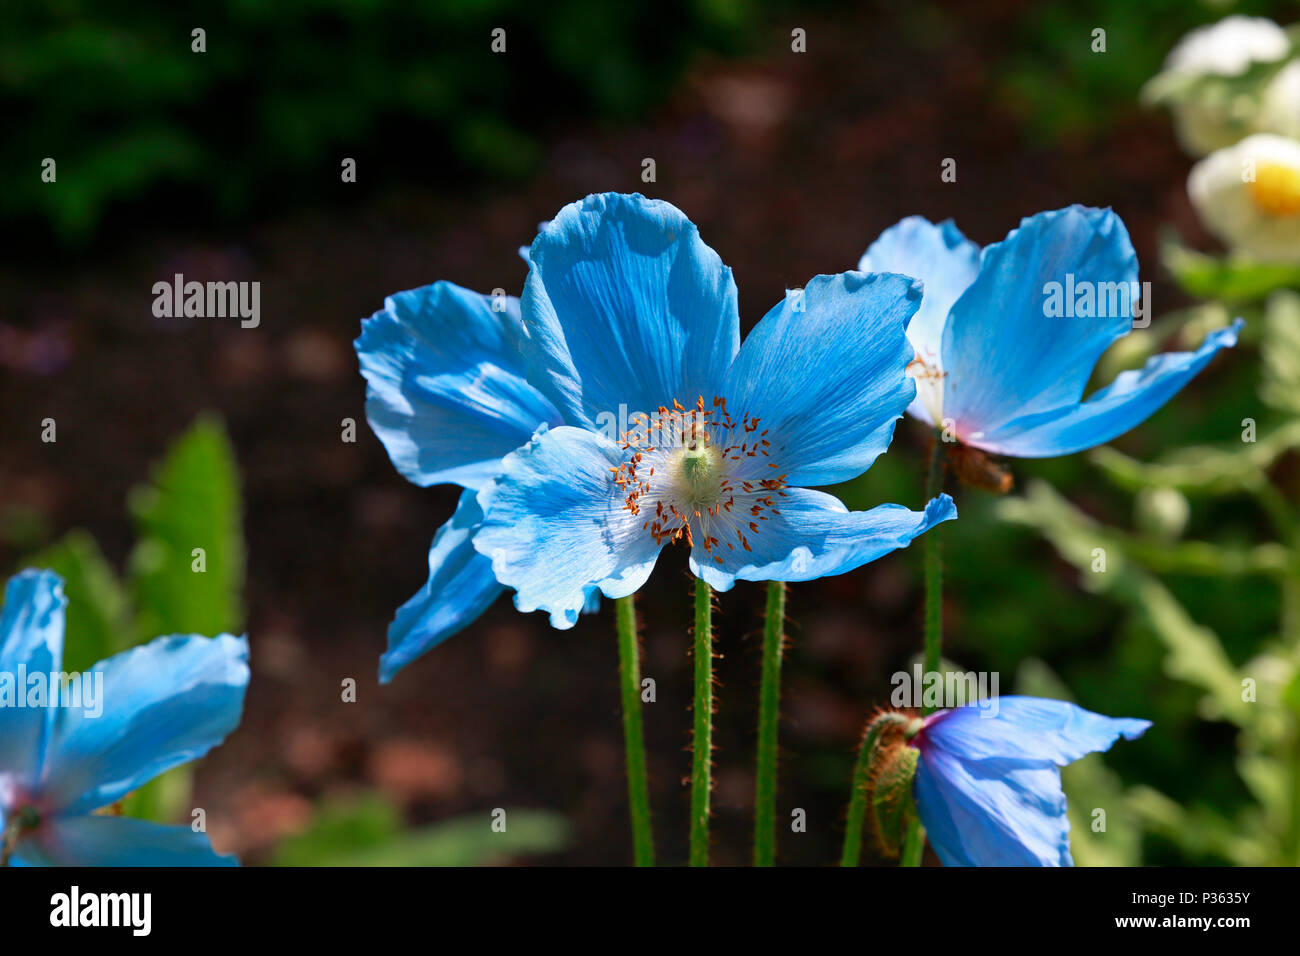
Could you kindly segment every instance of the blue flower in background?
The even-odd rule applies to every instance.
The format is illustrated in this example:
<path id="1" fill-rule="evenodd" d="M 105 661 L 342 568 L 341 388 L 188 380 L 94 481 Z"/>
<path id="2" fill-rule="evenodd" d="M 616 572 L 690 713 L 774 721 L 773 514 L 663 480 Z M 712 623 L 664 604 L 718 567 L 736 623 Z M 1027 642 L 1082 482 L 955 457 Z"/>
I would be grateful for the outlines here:
<path id="1" fill-rule="evenodd" d="M 1147 720 L 1104 717 L 1062 701 L 1016 696 L 998 697 L 996 711 L 977 704 L 938 712 L 928 717 L 910 743 L 920 751 L 914 786 L 918 815 L 939 858 L 947 866 L 1072 866 L 1069 846 L 1069 824 L 1059 768 L 1089 753 L 1106 751 L 1121 737 L 1134 740 L 1151 725 Z"/>
<path id="2" fill-rule="evenodd" d="M 28 570 L 10 579 L 0 614 L 0 826 L 10 863 L 20 865 L 149 866 L 237 865 L 235 857 L 215 854 L 206 835 L 186 826 L 166 826 L 142 820 L 95 814 L 169 769 L 202 757 L 238 725 L 249 675 L 247 640 L 228 635 L 163 637 L 94 665 L 81 679 L 102 678 L 101 699 L 93 709 L 88 700 L 26 699 L 39 683 L 62 670 L 65 601 L 60 578 L 51 572 Z"/>
<path id="3" fill-rule="evenodd" d="M 965 238 L 950 220 L 937 226 L 920 217 L 906 218 L 880 235 L 863 256 L 859 269 L 892 270 L 917 277 L 924 283 L 924 300 L 907 333 L 916 348 L 917 399 L 908 412 L 933 426 L 947 426 L 960 442 L 996 454 L 1034 458 L 1068 454 L 1108 442 L 1146 420 L 1200 371 L 1220 349 L 1234 345 L 1241 322 L 1209 334 L 1196 352 L 1161 354 L 1149 360 L 1143 369 L 1121 372 L 1114 382 L 1081 400 L 1096 363 L 1110 345 L 1130 331 L 1139 289 L 1137 259 L 1123 223 L 1112 211 L 1074 206 L 1029 217 L 1003 241 L 982 249 Z"/>
<path id="4" fill-rule="evenodd" d="M 543 228 L 529 251 L 530 269 L 521 305 L 527 377 L 568 424 L 541 429 L 529 444 L 505 457 L 501 473 L 476 496 L 482 522 L 470 537 L 476 550 L 490 558 L 497 581 L 514 589 L 519 610 L 548 610 L 554 627 L 570 627 L 594 588 L 613 599 L 633 593 L 646 581 L 664 544 L 680 541 L 691 548 L 690 569 L 717 590 L 728 590 L 737 579 L 798 581 L 842 573 L 908 544 L 918 534 L 956 514 L 950 498 L 940 495 L 918 513 L 893 504 L 851 513 L 837 498 L 803 487 L 843 482 L 862 474 L 888 446 L 896 422 L 916 392 L 905 370 L 914 355 L 904 332 L 920 301 L 920 288 L 905 275 L 849 273 L 816 277 L 772 309 L 741 346 L 735 284 L 730 271 L 676 207 L 636 195 L 601 194 L 567 206 Z"/>

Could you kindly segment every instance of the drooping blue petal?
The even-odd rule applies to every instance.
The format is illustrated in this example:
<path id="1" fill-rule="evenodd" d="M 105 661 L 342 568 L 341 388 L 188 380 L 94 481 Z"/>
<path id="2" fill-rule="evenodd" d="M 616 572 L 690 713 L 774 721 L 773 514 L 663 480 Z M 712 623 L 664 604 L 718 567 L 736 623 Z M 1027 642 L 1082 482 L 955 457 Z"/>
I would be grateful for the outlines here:
<path id="1" fill-rule="evenodd" d="M 650 414 L 675 400 L 692 406 L 700 395 L 710 402 L 739 346 L 737 295 L 731 272 L 701 239 L 696 227 L 673 205 L 641 196 L 605 193 L 566 206 L 541 231 L 529 251 L 531 265 L 522 305 L 531 380 L 549 397 L 569 424 L 600 429 L 606 416 L 619 417 L 619 409 Z"/>
<path id="2" fill-rule="evenodd" d="M 1105 752 L 1121 737 L 1134 740 L 1150 727 L 1150 721 L 1128 718 L 1113 718 L 1091 712 L 1065 701 L 1013 695 L 996 698 L 997 707 L 967 706 L 936 713 L 928 719 L 922 733 L 926 742 L 968 759 L 1001 758 L 1048 761 L 1063 766 L 1090 752 Z"/>
<path id="3" fill-rule="evenodd" d="M 737 536 L 718 531 L 719 542 L 708 552 L 697 538 L 690 561 L 691 569 L 715 590 L 728 591 L 737 579 L 756 581 L 803 581 L 846 572 L 906 546 L 916 537 L 937 524 L 958 517 L 952 499 L 945 493 L 930 501 L 923 512 L 916 512 L 895 504 L 882 505 L 865 512 L 850 512 L 838 499 L 826 493 L 793 487 L 777 499 L 778 513 L 757 522 L 758 531 L 751 530 L 742 518 L 740 523 L 751 550 L 746 551 Z M 749 513 L 742 503 L 739 513 L 748 519 Z"/>
<path id="4" fill-rule="evenodd" d="M 428 557 L 429 577 L 422 589 L 399 609 L 388 631 L 388 649 L 380 660 L 380 681 L 387 684 L 405 666 L 477 619 L 504 589 L 493 574 L 490 560 L 476 551 L 471 539 L 482 519 L 475 492 L 467 489 L 461 495 L 455 513 L 436 533 Z"/>
<path id="5" fill-rule="evenodd" d="M 0 686 L 17 695 L 12 701 L 0 701 L 0 797 L 9 784 L 30 784 L 40 772 L 54 714 L 54 708 L 16 706 L 25 701 L 31 676 L 37 674 L 47 687 L 50 675 L 61 672 L 66 602 L 60 577 L 49 571 L 25 570 L 9 579 L 6 587 L 4 604 L 0 612 Z"/>
<path id="6" fill-rule="evenodd" d="M 1237 319 L 1231 326 L 1211 332 L 1196 351 L 1159 354 L 1149 359 L 1142 369 L 1121 372 L 1110 385 L 1099 390 L 1082 403 L 1014 420 L 971 444 L 996 453 L 1028 458 L 1065 455 L 1107 442 L 1137 426 L 1162 406 L 1207 365 L 1219 350 L 1235 345 L 1243 320 Z"/>
<path id="7" fill-rule="evenodd" d="M 61 709 L 47 755 L 42 794 L 65 815 L 77 815 L 112 803 L 172 767 L 197 759 L 219 744 L 239 723 L 249 675 L 247 640 L 223 634 L 212 639 L 196 636 L 165 636 L 94 665 L 86 675 L 102 674 L 102 713 L 96 715 L 86 707 Z"/>
<path id="8" fill-rule="evenodd" d="M 560 423 L 555 407 L 525 380 L 518 299 L 481 295 L 444 281 L 388 297 L 382 310 L 365 320 L 355 346 L 367 386 L 367 418 L 400 473 L 422 487 L 446 481 L 477 489 L 495 473 L 500 458 L 529 439 L 539 425 Z"/>
<path id="9" fill-rule="evenodd" d="M 767 456 L 789 485 L 831 485 L 861 475 L 889 445 L 896 423 L 915 395 L 916 387 L 905 371 L 914 354 L 904 331 L 921 301 L 921 288 L 913 279 L 895 274 L 851 272 L 813 278 L 801 293 L 791 292 L 763 318 L 747 338 L 727 373 L 724 393 L 732 417 L 757 419 L 771 444 Z"/>
<path id="10" fill-rule="evenodd" d="M 1147 720 L 1103 717 L 1066 702 L 1018 696 L 997 697 L 995 708 L 986 702 L 932 714 L 912 743 L 921 751 L 914 787 L 918 813 L 944 865 L 1071 865 L 1065 799 L 1061 790 L 1059 768 L 1089 753 L 1108 750 L 1119 738 L 1135 739 L 1151 726 Z"/>
<path id="11" fill-rule="evenodd" d="M 654 566 L 660 547 L 643 527 L 644 518 L 624 509 L 624 496 L 612 479 L 612 472 L 627 456 L 618 445 L 596 433 L 565 425 L 539 434 L 530 444 L 503 459 L 501 475 L 478 494 L 484 518 L 473 538 L 475 548 L 491 560 L 496 580 L 516 590 L 515 607 L 526 612 L 541 609 L 550 613 L 552 626 L 566 629 L 574 624 L 594 587 L 612 599 L 625 596 L 641 587 Z"/>
<path id="12" fill-rule="evenodd" d="M 917 359 L 925 363 L 928 374 L 939 376 L 943 370 L 941 354 L 943 329 L 951 307 L 978 275 L 981 247 L 964 237 L 951 219 L 936 225 L 920 216 L 912 216 L 902 220 L 882 233 L 864 254 L 858 266 L 861 271 L 895 272 L 916 278 L 923 283 L 924 296 L 920 307 L 908 326 L 907 335 L 915 349 Z M 907 409 L 913 416 L 931 424 L 929 413 L 919 395 Z"/>
<path id="13" fill-rule="evenodd" d="M 964 761 L 942 749 L 922 750 L 914 783 L 918 813 L 931 844 L 944 866 L 1072 866 L 1068 840 L 1069 822 L 1058 767 L 1008 760 Z"/>
<path id="14" fill-rule="evenodd" d="M 953 421 L 960 439 L 972 443 L 1012 420 L 1078 402 L 1098 359 L 1110 344 L 1130 330 L 1138 261 L 1122 221 L 1110 210 L 1073 206 L 1028 218 L 1003 241 L 985 248 L 977 278 L 953 306 L 943 332 L 944 417 Z M 1064 310 L 1068 288 L 1093 290 L 1095 317 L 1049 317 L 1058 300 Z"/>
<path id="15" fill-rule="evenodd" d="M 20 841 L 16 855 L 27 865 L 53 866 L 124 867 L 183 867 L 238 866 L 236 856 L 216 854 L 206 833 L 196 832 L 189 826 L 169 826 L 133 818 L 93 815 L 53 818 L 45 821 L 36 833 Z"/>

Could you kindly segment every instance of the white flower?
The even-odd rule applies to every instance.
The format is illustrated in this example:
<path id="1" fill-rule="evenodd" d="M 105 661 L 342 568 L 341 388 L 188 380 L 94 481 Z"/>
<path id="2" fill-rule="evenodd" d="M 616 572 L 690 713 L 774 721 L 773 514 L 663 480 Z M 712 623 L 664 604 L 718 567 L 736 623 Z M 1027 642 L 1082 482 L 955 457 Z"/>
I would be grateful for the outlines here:
<path id="1" fill-rule="evenodd" d="M 1214 24 L 1192 30 L 1175 47 L 1166 58 L 1165 69 L 1198 75 L 1240 76 L 1255 62 L 1272 62 L 1283 58 L 1288 53 L 1290 46 L 1286 33 L 1278 24 L 1266 18 L 1232 15 Z"/>
<path id="2" fill-rule="evenodd" d="M 1256 134 L 1231 147 L 1217 151 L 1194 166 L 1188 180 L 1189 195 L 1206 227 L 1235 252 L 1257 260 L 1279 262 L 1300 262 L 1300 142 L 1271 134 Z"/>
<path id="3" fill-rule="evenodd" d="M 1190 98 L 1173 101 L 1173 115 L 1179 140 L 1189 153 L 1199 156 L 1227 146 L 1254 132 L 1273 132 L 1291 136 L 1300 131 L 1300 62 L 1285 67 L 1260 91 L 1235 95 L 1226 91 L 1202 92 Z M 1188 33 L 1167 56 L 1162 77 L 1201 78 L 1205 77 L 1238 78 L 1255 64 L 1279 62 L 1291 53 L 1291 42 L 1285 30 L 1267 18 L 1234 15 Z"/>

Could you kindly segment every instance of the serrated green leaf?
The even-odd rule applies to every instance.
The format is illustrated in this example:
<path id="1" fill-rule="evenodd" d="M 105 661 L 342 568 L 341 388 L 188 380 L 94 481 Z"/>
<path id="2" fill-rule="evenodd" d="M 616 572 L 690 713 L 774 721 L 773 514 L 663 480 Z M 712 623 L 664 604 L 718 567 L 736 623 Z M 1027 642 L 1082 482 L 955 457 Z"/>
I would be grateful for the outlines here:
<path id="1" fill-rule="evenodd" d="M 244 580 L 244 553 L 237 469 L 233 450 L 218 419 L 202 416 L 172 444 L 149 484 L 132 490 L 129 505 L 140 536 L 129 562 L 131 585 L 137 608 L 137 633 L 142 641 L 173 633 L 192 633 L 212 636 L 224 632 L 239 633 L 243 623 L 241 597 Z M 203 571 L 196 570 L 196 549 L 202 549 Z"/>

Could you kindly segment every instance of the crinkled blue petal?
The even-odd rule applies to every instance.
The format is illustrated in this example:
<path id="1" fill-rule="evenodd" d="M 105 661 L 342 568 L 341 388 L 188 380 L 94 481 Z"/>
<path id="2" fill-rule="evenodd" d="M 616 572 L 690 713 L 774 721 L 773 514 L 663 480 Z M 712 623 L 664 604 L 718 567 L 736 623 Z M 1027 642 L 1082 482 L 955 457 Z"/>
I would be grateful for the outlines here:
<path id="1" fill-rule="evenodd" d="M 981 703 L 932 714 L 913 743 L 921 752 L 914 786 L 918 812 L 933 846 L 945 865 L 978 865 L 1071 866 L 1065 798 L 1061 790 L 1059 768 L 1091 752 L 1107 751 L 1119 738 L 1135 739 L 1151 726 L 1147 720 L 1101 716 L 1066 702 L 1018 696 L 998 697 L 996 709 Z"/>
<path id="2" fill-rule="evenodd" d="M 429 578 L 419 592 L 399 609 L 388 631 L 388 648 L 380 662 L 380 681 L 387 684 L 404 667 L 477 619 L 504 589 L 493 574 L 490 560 L 477 552 L 472 544 L 472 536 L 482 518 L 475 492 L 468 489 L 461 494 L 455 513 L 436 533 L 428 556 Z"/>
<path id="3" fill-rule="evenodd" d="M 750 550 L 746 550 L 739 537 L 718 530 L 718 542 L 707 551 L 697 539 L 689 562 L 693 572 L 716 590 L 729 590 L 736 580 L 767 581 L 804 581 L 846 572 L 908 545 L 913 539 L 939 523 L 958 517 L 953 500 L 945 493 L 931 500 L 922 513 L 894 504 L 885 504 L 864 512 L 850 512 L 836 497 L 819 491 L 792 488 L 776 499 L 777 513 L 766 519 L 756 516 L 757 532 L 741 522 Z M 738 513 L 750 516 L 742 502 Z"/>
<path id="4" fill-rule="evenodd" d="M 560 419 L 553 405 L 525 380 L 518 299 L 480 295 L 446 281 L 389 296 L 383 309 L 364 322 L 355 346 L 367 386 L 367 418 L 401 475 L 421 486 L 450 482 L 477 489 L 495 474 L 501 457 L 528 440 L 540 424 L 557 424 Z"/>
<path id="5" fill-rule="evenodd" d="M 1102 352 L 1132 328 L 1132 291 L 1138 275 L 1137 259 L 1122 221 L 1111 210 L 1074 206 L 1026 218 L 1004 241 L 985 247 L 976 279 L 954 304 L 943 332 L 944 418 L 952 420 L 961 439 L 973 444 L 1011 420 L 1077 403 Z M 1105 304 L 1093 311 L 1112 313 L 1102 317 L 1048 317 L 1049 283 L 1060 283 L 1063 290 L 1070 280 L 1079 289 L 1087 282 Z"/>
<path id="6" fill-rule="evenodd" d="M 195 636 L 165 636 L 94 665 L 83 677 L 102 673 L 102 714 L 95 715 L 89 708 L 61 707 L 47 757 L 42 792 L 64 815 L 77 815 L 112 803 L 170 768 L 197 759 L 219 744 L 239 723 L 249 675 L 247 640 L 222 634 L 214 638 Z"/>
<path id="7" fill-rule="evenodd" d="M 661 546 L 643 528 L 645 518 L 624 509 L 624 493 L 613 483 L 611 471 L 627 458 L 624 450 L 599 434 L 565 425 L 539 434 L 531 443 L 503 459 L 500 476 L 478 494 L 483 520 L 473 539 L 475 549 L 489 558 L 497 581 L 516 590 L 515 605 L 521 611 L 545 610 L 556 628 L 571 628 L 595 588 L 614 599 L 635 592 L 650 574 Z"/>
<path id="8" fill-rule="evenodd" d="M 595 428 L 624 419 L 619 412 L 651 414 L 676 399 L 690 406 L 701 396 L 710 401 L 739 346 L 737 292 L 731 273 L 682 212 L 666 202 L 605 192 L 566 206 L 541 231 L 529 251 L 531 266 L 522 301 L 530 379 L 550 398 L 569 424 Z"/>
<path id="9" fill-rule="evenodd" d="M 769 442 L 768 459 L 790 486 L 826 485 L 848 480 L 863 473 L 889 445 L 895 425 L 915 395 L 916 385 L 905 373 L 914 353 L 904 331 L 921 301 L 921 288 L 914 280 L 897 274 L 850 272 L 813 278 L 802 292 L 791 292 L 758 323 L 746 340 L 728 372 L 724 392 L 732 418 L 757 419 Z"/>
<path id="10" fill-rule="evenodd" d="M 923 283 L 924 296 L 920 307 L 908 326 L 907 334 L 916 351 L 916 355 L 935 375 L 942 370 L 941 352 L 943 329 L 951 307 L 978 275 L 981 247 L 964 237 L 951 219 L 935 224 L 920 216 L 912 216 L 902 220 L 882 233 L 861 258 L 858 268 L 862 271 L 894 272 L 916 278 Z M 929 424 L 929 413 L 918 397 L 907 410 L 914 416 Z"/>
<path id="11" fill-rule="evenodd" d="M 933 848 L 944 866 L 1072 866 L 1068 840 L 1069 822 L 1057 766 L 1004 760 L 965 761 L 941 749 L 927 750 L 923 746 L 914 783 L 918 814 Z"/>
<path id="12" fill-rule="evenodd" d="M 61 672 L 66 602 L 60 578 L 51 571 L 25 570 L 9 579 L 6 587 L 4 604 L 0 612 L 0 695 L 15 694 L 14 700 L 0 702 L 0 798 L 8 784 L 30 784 L 40 773 L 55 711 L 50 707 L 16 706 L 31 701 L 27 695 L 32 675 L 39 675 L 43 686 L 48 689 L 50 675 Z"/>
<path id="13" fill-rule="evenodd" d="M 1150 727 L 1150 721 L 1128 718 L 1113 718 L 1091 712 L 1065 701 L 1013 695 L 997 697 L 997 707 L 968 706 L 940 712 L 928 718 L 923 733 L 925 741 L 968 759 L 1001 758 L 1048 761 L 1063 766 L 1088 753 L 1106 751 L 1121 737 L 1134 740 Z"/>
<path id="14" fill-rule="evenodd" d="M 1149 359 L 1142 369 L 1121 372 L 1110 385 L 1099 390 L 1082 403 L 1017 419 L 971 443 L 995 453 L 1028 458 L 1064 455 L 1105 443 L 1137 426 L 1161 407 L 1205 367 L 1219 350 L 1234 346 L 1243 320 L 1237 319 L 1231 326 L 1211 332 L 1196 351 L 1159 354 Z"/>

